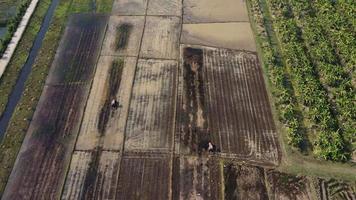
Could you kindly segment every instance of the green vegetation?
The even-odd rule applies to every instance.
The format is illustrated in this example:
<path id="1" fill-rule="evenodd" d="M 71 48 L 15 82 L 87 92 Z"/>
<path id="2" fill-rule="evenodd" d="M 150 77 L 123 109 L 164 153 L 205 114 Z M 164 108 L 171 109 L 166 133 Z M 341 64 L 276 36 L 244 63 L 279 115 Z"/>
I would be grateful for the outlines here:
<path id="1" fill-rule="evenodd" d="M 18 76 L 29 55 L 33 42 L 39 30 L 40 30 L 41 24 L 48 8 L 51 0 L 47 0 L 45 1 L 40 1 L 35 11 L 32 16 L 26 29 L 13 55 L 13 58 L 8 65 L 6 70 L 0 80 L 0 116 L 4 112 L 6 105 L 8 101 L 8 98 L 16 82 Z"/>
<path id="2" fill-rule="evenodd" d="M 343 67 L 339 67 L 337 61 L 332 62 L 331 60 L 320 64 L 320 61 L 324 61 L 328 55 L 321 57 L 314 58 L 318 52 L 322 52 L 325 50 L 315 45 L 323 45 L 322 41 L 305 38 L 304 31 L 306 24 L 310 20 L 324 20 L 324 18 L 314 14 L 312 8 L 303 9 L 302 7 L 308 6 L 308 3 L 303 1 L 295 1 L 291 4 L 285 1 L 279 0 L 270 0 L 268 5 L 273 17 L 273 25 L 282 51 L 281 52 L 292 81 L 298 103 L 302 109 L 304 118 L 307 122 L 309 131 L 308 136 L 311 141 L 314 154 L 321 158 L 342 161 L 349 159 L 350 153 L 345 135 L 345 127 L 341 125 L 341 120 L 345 120 L 343 116 L 349 116 L 353 122 L 355 118 L 355 113 L 344 114 L 341 107 L 346 104 L 339 99 L 348 99 L 347 94 L 340 98 L 336 97 L 335 100 L 331 97 L 332 93 L 322 83 L 328 84 L 328 86 L 335 86 L 335 83 L 343 82 L 345 77 Z M 336 75 L 340 75 L 338 79 L 334 80 L 330 80 L 330 76 Z M 348 44 L 353 43 L 346 37 L 343 43 Z M 314 16 L 314 19 L 307 19 L 308 15 Z M 340 32 L 347 34 L 347 28 Z M 344 88 L 348 91 L 353 90 L 352 88 Z M 332 103 L 338 102 L 336 108 Z M 316 8 L 319 2 L 314 2 Z M 313 44 L 308 44 L 308 41 L 313 42 Z M 333 73 L 331 69 L 338 71 Z M 303 25 L 299 24 L 303 20 Z M 329 41 L 325 44 L 333 43 Z M 294 13 L 300 12 L 300 15 Z M 321 35 L 327 35 L 322 32 Z M 328 77 L 330 82 L 326 81 Z M 349 46 L 344 48 L 351 48 Z"/>
<path id="3" fill-rule="evenodd" d="M 283 99 L 289 99 L 281 95 L 281 91 L 290 91 L 287 97 L 295 99 L 292 86 L 288 83 L 288 72 L 283 62 L 276 62 L 280 60 L 278 51 L 280 51 L 277 38 L 272 27 L 271 17 L 265 0 L 249 0 L 248 3 L 249 8 L 252 19 L 252 26 L 257 37 L 256 36 L 259 54 L 263 61 L 265 70 L 269 80 L 269 86 L 273 93 L 273 100 L 278 113 L 276 113 L 282 123 L 277 123 L 277 126 L 281 133 L 280 138 L 282 150 L 283 154 L 281 164 L 278 168 L 278 170 L 288 173 L 299 175 L 301 174 L 311 176 L 327 178 L 335 178 L 352 181 L 356 181 L 356 171 L 355 164 L 349 163 L 338 163 L 330 161 L 321 160 L 317 160 L 312 156 L 308 156 L 297 151 L 291 147 L 296 145 L 286 145 L 287 143 L 291 144 L 292 141 L 295 141 L 294 137 L 303 137 L 302 132 L 296 132 L 299 136 L 290 133 L 289 120 L 285 121 L 283 117 L 283 110 L 287 106 L 293 106 L 298 116 L 299 104 L 294 104 L 290 105 L 288 101 L 284 103 Z M 299 117 L 294 114 L 290 114 L 291 119 L 299 120 Z M 303 130 L 305 125 L 302 123 L 298 123 L 299 128 Z M 287 83 L 289 84 L 280 84 L 282 83 Z M 296 100 L 290 100 L 293 102 Z M 283 87 L 288 89 L 283 89 Z"/>
<path id="4" fill-rule="evenodd" d="M 71 7 L 71 13 L 77 13 L 90 12 L 107 13 L 111 12 L 112 7 L 113 3 L 113 0 L 73 0 L 73 4 Z"/>
<path id="5" fill-rule="evenodd" d="M 16 31 L 18 26 L 22 19 L 22 18 L 26 12 L 27 9 L 31 2 L 31 0 L 24 0 L 17 6 L 17 10 L 15 15 L 8 20 L 6 24 L 7 30 L 7 32 L 4 37 L 0 39 L 0 57 L 2 56 L 6 49 L 12 38 L 12 37 Z"/>
<path id="6" fill-rule="evenodd" d="M 257 26 L 258 39 L 261 44 L 262 57 L 268 71 L 268 75 L 273 87 L 276 107 L 279 113 L 279 119 L 286 127 L 288 138 L 288 143 L 293 146 L 301 148 L 310 141 L 312 145 L 310 147 L 318 157 L 326 159 L 344 161 L 350 157 L 350 143 L 356 140 L 355 132 L 356 107 L 354 99 L 356 94 L 352 84 L 352 77 L 351 73 L 355 64 L 351 54 L 356 55 L 354 50 L 355 38 L 348 37 L 352 32 L 349 23 L 340 14 L 331 11 L 332 4 L 315 2 L 315 9 L 309 2 L 301 1 L 292 1 L 272 0 L 266 5 L 269 9 L 264 12 L 272 13 L 273 19 L 273 28 L 259 9 L 260 2 L 256 0 L 251 0 L 251 7 L 256 14 L 253 16 Z M 275 28 L 277 39 L 272 38 L 271 31 Z M 342 58 L 342 52 L 349 55 L 348 60 Z M 304 123 L 309 130 L 305 135 L 303 130 Z M 318 8 L 323 10 L 323 14 L 315 12 Z M 331 16 L 325 16 L 327 11 L 334 14 Z M 347 35 L 340 38 L 334 37 L 337 35 Z M 275 48 L 274 42 L 280 46 Z M 348 44 L 339 46 L 339 43 Z M 324 27 L 323 24 L 331 24 Z"/>
<path id="7" fill-rule="evenodd" d="M 268 71 L 267 75 L 270 81 L 271 88 L 274 96 L 275 105 L 279 113 L 279 120 L 285 125 L 288 136 L 288 143 L 295 147 L 303 148 L 303 143 L 305 140 L 303 133 L 303 126 L 301 117 L 299 113 L 300 113 L 293 89 L 285 64 L 280 56 L 278 47 L 274 45 L 272 28 L 263 15 L 259 7 L 258 0 L 250 0 L 250 6 L 254 13 L 253 17 L 254 19 L 255 30 L 258 35 L 259 50 L 262 57 L 264 66 Z"/>
<path id="8" fill-rule="evenodd" d="M 334 37 L 328 35 L 332 27 L 325 28 L 325 18 L 318 17 L 309 2 L 290 1 L 294 15 L 297 20 L 299 26 L 302 27 L 302 36 L 318 72 L 324 87 L 327 88 L 331 101 L 335 105 L 336 116 L 344 135 L 345 141 L 352 143 L 352 142 L 356 142 L 356 105 L 354 100 L 356 93 L 352 85 L 349 70 L 355 70 L 348 67 L 355 67 L 356 62 L 349 65 L 343 62 L 341 55 L 337 51 L 338 47 L 335 48 L 332 44 L 337 44 L 337 42 L 334 43 Z M 352 50 L 356 45 L 356 41 L 353 37 L 346 41 L 350 42 L 347 48 Z M 341 26 L 344 25 L 346 30 L 349 27 L 348 22 L 344 18 L 343 23 L 337 23 Z M 341 31 L 340 34 L 348 34 L 347 31 Z M 340 16 L 333 16 L 342 19 Z M 356 56 L 356 51 L 352 53 Z M 351 59 L 347 62 L 353 62 Z"/>
<path id="9" fill-rule="evenodd" d="M 96 12 L 101 13 L 110 13 L 112 9 L 113 3 L 114 0 L 95 0 L 96 2 Z"/>

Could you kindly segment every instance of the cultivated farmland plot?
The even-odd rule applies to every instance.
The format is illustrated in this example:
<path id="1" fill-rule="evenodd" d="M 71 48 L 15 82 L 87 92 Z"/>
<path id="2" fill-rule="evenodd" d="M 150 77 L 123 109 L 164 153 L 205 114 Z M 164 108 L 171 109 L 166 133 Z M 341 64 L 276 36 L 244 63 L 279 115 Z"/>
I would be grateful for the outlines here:
<path id="1" fill-rule="evenodd" d="M 169 0 L 171 1 L 163 0 L 150 0 L 148 4 L 147 13 L 147 15 L 159 15 L 174 16 L 181 17 L 182 13 L 182 1 L 180 0 Z"/>
<path id="2" fill-rule="evenodd" d="M 147 2 L 149 0 L 115 0 L 113 5 L 112 14 L 115 15 L 145 15 Z"/>
<path id="3" fill-rule="evenodd" d="M 84 184 L 91 160 L 92 156 L 92 152 L 75 151 L 72 155 L 71 162 L 68 174 L 67 174 L 65 183 L 61 198 L 62 199 L 67 199 L 69 200 L 74 199 L 79 199 L 82 197 L 83 193 Z"/>
<path id="4" fill-rule="evenodd" d="M 169 16 L 146 16 L 146 24 L 144 32 L 141 50 L 140 57 L 145 58 L 171 59 L 178 59 L 179 55 L 179 38 L 181 26 L 180 23 L 180 18 L 176 17 Z"/>
<path id="5" fill-rule="evenodd" d="M 138 150 L 149 150 L 172 151 L 173 137 L 173 129 L 176 82 L 178 63 L 175 61 L 163 60 L 165 61 L 139 59 L 137 66 L 130 106 L 125 133 L 125 151 Z"/>
<path id="6" fill-rule="evenodd" d="M 119 199 L 116 198 L 118 175 L 120 167 L 120 156 L 118 152 L 98 151 L 93 153 L 89 152 L 83 152 L 75 151 L 72 158 L 72 162 L 69 170 L 64 188 L 61 198 L 67 200 L 74 199 Z"/>
<path id="7" fill-rule="evenodd" d="M 184 44 L 201 45 L 217 47 L 233 49 L 239 50 L 256 51 L 256 47 L 253 35 L 252 30 L 249 23 L 245 22 L 233 22 L 229 23 L 217 23 L 195 24 L 183 24 L 183 28 L 182 32 L 181 41 Z"/>
<path id="8" fill-rule="evenodd" d="M 134 76 L 136 63 L 136 58 L 132 57 L 123 57 L 101 56 L 98 63 L 96 73 L 88 100 L 81 128 L 75 149 L 78 150 L 95 150 L 99 145 L 105 149 L 110 150 L 121 150 L 123 141 L 125 125 L 128 112 L 129 101 L 131 92 L 132 84 Z M 120 67 L 122 67 L 120 74 L 117 74 L 116 79 L 112 80 L 110 78 L 112 74 L 112 69 L 114 62 L 122 62 Z M 114 109 L 109 105 L 113 98 L 119 102 L 119 108 Z M 117 92 L 113 91 L 111 84 L 116 81 L 118 84 Z M 113 95 L 109 95 L 110 91 L 115 93 Z"/>
<path id="9" fill-rule="evenodd" d="M 173 163 L 173 184 L 172 189 L 173 195 L 173 199 L 223 199 L 222 183 L 222 179 L 221 175 L 222 167 L 221 162 L 217 159 L 213 157 L 182 157 L 175 157 Z"/>
<path id="10" fill-rule="evenodd" d="M 274 171 L 267 171 L 267 177 L 268 183 L 270 186 L 271 193 L 274 199 L 284 199 L 307 200 L 312 200 L 313 198 L 311 192 L 311 187 L 309 180 L 305 177 L 297 177 L 282 173 L 281 173 Z"/>
<path id="11" fill-rule="evenodd" d="M 264 181 L 265 180 L 263 168 L 255 167 L 241 166 L 243 165 L 225 164 L 224 167 L 224 171 L 225 199 L 231 199 L 246 200 L 244 199 L 253 200 L 268 199 L 267 190 Z M 275 199 L 280 199 L 279 197 Z"/>
<path id="12" fill-rule="evenodd" d="M 110 56 L 114 55 L 129 56 L 138 56 L 139 52 L 140 42 L 142 37 L 144 24 L 144 16 L 111 16 L 108 24 L 108 28 L 103 46 L 103 51 L 102 49 L 101 55 L 106 55 Z"/>
<path id="13" fill-rule="evenodd" d="M 248 12 L 247 14 L 246 4 L 244 0 L 222 0 L 218 1 L 214 0 L 183 0 L 184 8 L 183 23 L 201 23 L 232 22 L 249 22 Z"/>
<path id="14" fill-rule="evenodd" d="M 169 199 L 169 193 L 171 185 L 170 171 L 171 167 L 171 159 L 169 155 L 161 154 L 156 154 L 152 153 L 145 155 L 142 153 L 137 154 L 125 154 L 122 159 L 120 168 L 120 172 L 118 186 L 117 199 L 123 199 L 121 200 L 132 199 L 145 199 L 149 200 L 151 199 L 164 200 Z"/>
<path id="15" fill-rule="evenodd" d="M 279 160 L 279 147 L 277 141 L 275 128 L 267 94 L 263 79 L 262 71 L 256 54 L 246 52 L 212 48 L 196 48 L 183 46 L 182 51 L 182 65 L 180 66 L 178 99 L 177 110 L 176 144 L 177 152 L 185 154 L 192 154 L 199 153 L 199 149 L 210 140 L 214 142 L 220 150 L 223 156 L 234 157 L 234 156 L 256 162 L 268 164 L 277 164 Z"/>
<path id="16" fill-rule="evenodd" d="M 331 179 L 330 180 L 318 179 L 317 192 L 318 190 L 319 197 L 321 200 L 336 199 L 341 199 L 352 200 L 356 199 L 356 185 L 350 185 L 343 182 Z"/>
<path id="17" fill-rule="evenodd" d="M 95 64 L 105 32 L 105 28 L 107 21 L 107 17 L 102 15 L 90 15 L 74 14 L 70 19 L 67 26 L 59 46 L 47 79 L 46 84 L 58 84 L 71 83 L 90 82 L 94 74 Z"/>
<path id="18" fill-rule="evenodd" d="M 63 38 L 50 72 L 46 85 L 27 133 L 5 191 L 3 197 L 5 199 L 54 199 L 58 197 L 61 191 L 69 161 L 77 134 L 84 109 L 85 103 L 90 87 L 91 77 L 94 71 L 96 62 L 98 55 L 98 48 L 102 41 L 106 24 L 106 18 L 101 16 L 97 17 L 94 15 L 77 15 L 74 17 L 70 18 L 68 27 Z"/>

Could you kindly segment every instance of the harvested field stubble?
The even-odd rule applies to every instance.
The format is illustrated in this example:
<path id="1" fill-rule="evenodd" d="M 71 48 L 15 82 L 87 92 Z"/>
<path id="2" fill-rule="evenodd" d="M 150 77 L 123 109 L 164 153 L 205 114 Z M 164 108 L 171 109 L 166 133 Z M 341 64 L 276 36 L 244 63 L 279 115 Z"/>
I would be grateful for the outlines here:
<path id="1" fill-rule="evenodd" d="M 147 2 L 149 0 L 115 0 L 113 6 L 112 14 L 115 15 L 145 15 Z"/>
<path id="2" fill-rule="evenodd" d="M 117 182 L 120 165 L 120 156 L 118 152 L 101 151 L 101 149 L 97 149 L 94 153 L 86 152 L 75 151 L 72 158 L 72 162 L 66 181 L 62 195 L 61 199 L 94 199 L 115 199 L 117 188 Z"/>
<path id="3" fill-rule="evenodd" d="M 168 16 L 146 16 L 146 23 L 143 37 L 141 50 L 140 57 L 143 58 L 171 59 L 178 59 L 179 55 L 179 39 L 181 27 L 181 22 L 180 18 L 176 17 Z"/>
<path id="4" fill-rule="evenodd" d="M 182 9 L 182 0 L 169 0 L 171 1 L 163 0 L 149 0 L 147 11 L 147 15 L 172 15 L 176 16 L 181 17 Z"/>
<path id="5" fill-rule="evenodd" d="M 177 111 L 176 146 L 179 152 L 186 154 L 192 154 L 199 153 L 199 145 L 212 141 L 224 155 L 233 156 L 258 162 L 268 164 L 277 164 L 279 160 L 279 147 L 276 136 L 275 127 L 272 116 L 266 89 L 263 80 L 262 72 L 256 55 L 252 53 L 222 49 L 208 48 L 198 48 L 187 47 L 182 49 L 183 60 L 180 72 Z"/>
<path id="6" fill-rule="evenodd" d="M 174 120 L 175 91 L 176 89 L 177 63 L 176 61 L 164 61 L 140 59 L 138 62 L 132 93 L 131 101 L 125 134 L 125 151 L 138 150 L 148 150 L 171 151 L 173 146 L 172 143 L 172 131 Z"/>
<path id="7" fill-rule="evenodd" d="M 83 196 L 83 191 L 85 179 L 85 173 L 86 175 L 91 161 L 92 153 L 88 152 L 74 151 L 71 159 L 71 163 L 68 174 L 67 174 L 65 183 L 62 194 L 61 199 L 72 200 L 77 199 L 81 199 L 82 194 Z"/>
<path id="8" fill-rule="evenodd" d="M 79 130 L 80 121 L 84 110 L 85 102 L 89 91 L 91 76 L 95 68 L 96 61 L 98 56 L 98 48 L 103 38 L 106 22 L 106 18 L 101 16 L 97 17 L 94 15 L 77 15 L 69 19 L 69 25 L 62 40 L 61 45 L 57 53 L 50 72 L 45 89 L 42 95 L 30 126 L 5 190 L 3 197 L 5 199 L 53 199 L 58 197 L 61 191 L 76 136 Z M 70 45 L 63 41 L 72 41 Z"/>
<path id="9" fill-rule="evenodd" d="M 95 150 L 100 145 L 105 150 L 121 150 L 122 148 L 125 127 L 128 111 L 129 101 L 131 93 L 132 84 L 134 77 L 136 62 L 136 58 L 132 57 L 123 57 L 101 56 L 99 60 L 98 65 L 88 100 L 82 123 L 81 128 L 75 149 L 78 150 Z M 122 71 L 115 76 L 111 76 L 110 73 L 112 66 L 115 60 L 122 60 Z M 117 88 L 110 93 L 109 89 L 110 75 L 117 84 L 120 78 L 120 84 L 113 87 L 110 89 Z M 102 108 L 105 108 L 108 112 L 102 112 L 106 114 L 105 120 L 100 120 L 101 112 Z M 116 99 L 118 103 L 117 108 L 113 108 L 110 106 L 112 99 Z M 105 127 L 104 132 L 99 132 L 98 127 Z M 110 102 L 106 101 L 111 95 Z"/>

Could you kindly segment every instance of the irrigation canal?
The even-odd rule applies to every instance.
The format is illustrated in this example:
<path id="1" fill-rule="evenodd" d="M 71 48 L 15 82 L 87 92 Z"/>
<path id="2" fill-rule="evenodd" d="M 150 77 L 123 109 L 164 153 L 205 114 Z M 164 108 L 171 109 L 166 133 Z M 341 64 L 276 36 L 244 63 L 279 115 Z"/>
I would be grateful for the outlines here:
<path id="1" fill-rule="evenodd" d="M 38 54 L 44 38 L 47 32 L 49 27 L 55 10 L 60 0 L 52 0 L 41 26 L 41 27 L 35 39 L 28 58 L 21 71 L 17 81 L 9 98 L 8 103 L 5 110 L 3 114 L 0 118 L 0 142 L 4 136 L 10 120 L 17 105 L 21 97 L 25 87 L 25 83 L 32 69 L 32 66 Z"/>

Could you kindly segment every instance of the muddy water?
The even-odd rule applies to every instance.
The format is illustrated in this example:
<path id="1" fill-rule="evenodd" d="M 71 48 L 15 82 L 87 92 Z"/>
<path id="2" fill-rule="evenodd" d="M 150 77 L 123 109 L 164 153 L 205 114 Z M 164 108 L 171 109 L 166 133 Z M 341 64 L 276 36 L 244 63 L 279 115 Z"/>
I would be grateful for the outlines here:
<path id="1" fill-rule="evenodd" d="M 5 110 L 3 114 L 0 118 L 0 141 L 4 136 L 7 128 L 12 115 L 18 103 L 23 92 L 25 87 L 25 83 L 30 73 L 36 57 L 37 57 L 39 51 L 46 33 L 48 29 L 55 10 L 60 0 L 52 0 L 41 27 L 36 37 L 31 50 L 28 58 L 26 62 L 21 71 L 17 81 L 9 98 L 8 103 Z"/>

